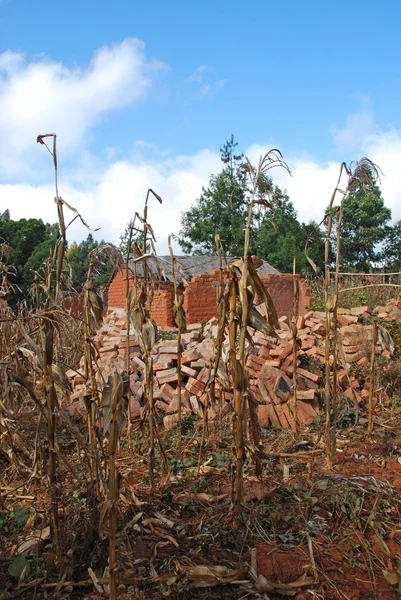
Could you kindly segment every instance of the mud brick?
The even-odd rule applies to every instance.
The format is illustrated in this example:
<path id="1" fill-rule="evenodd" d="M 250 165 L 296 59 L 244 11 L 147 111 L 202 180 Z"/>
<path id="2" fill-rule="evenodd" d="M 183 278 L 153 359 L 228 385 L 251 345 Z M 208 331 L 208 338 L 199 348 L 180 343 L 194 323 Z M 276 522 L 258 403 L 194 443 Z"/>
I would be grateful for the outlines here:
<path id="1" fill-rule="evenodd" d="M 100 354 L 111 353 L 118 351 L 118 344 L 106 344 L 100 348 L 99 351 Z"/>
<path id="2" fill-rule="evenodd" d="M 351 387 L 356 390 L 359 389 L 360 389 L 360 385 L 359 381 L 355 379 L 351 383 Z"/>
<path id="3" fill-rule="evenodd" d="M 309 389 L 311 390 L 297 390 L 296 395 L 297 400 L 304 400 L 302 401 L 310 400 L 314 400 L 315 398 L 315 390 Z"/>
<path id="4" fill-rule="evenodd" d="M 190 376 L 196 378 L 198 371 L 185 365 L 182 365 L 181 368 L 181 373 L 184 375 Z"/>
<path id="5" fill-rule="evenodd" d="M 208 367 L 203 367 L 203 368 L 199 373 L 196 378 L 198 382 L 203 382 L 201 383 L 206 384 L 209 378 L 210 374 L 210 369 L 206 368 Z"/>
<path id="6" fill-rule="evenodd" d="M 360 316 L 361 315 L 365 315 L 370 313 L 370 308 L 367 306 L 362 306 L 358 307 L 355 307 L 350 309 L 351 314 Z"/>
<path id="7" fill-rule="evenodd" d="M 261 365 L 255 362 L 251 359 L 248 359 L 247 363 L 247 367 L 254 375 L 260 372 L 262 367 L 261 366 Z"/>
<path id="8" fill-rule="evenodd" d="M 310 318 L 309 319 L 305 319 L 305 325 L 311 329 L 316 325 L 315 321 L 311 321 L 313 320 Z"/>
<path id="9" fill-rule="evenodd" d="M 266 410 L 269 417 L 270 421 L 275 428 L 280 429 L 281 429 L 281 424 L 274 407 L 272 404 L 268 404 L 270 405 L 266 405 Z"/>
<path id="10" fill-rule="evenodd" d="M 200 413 L 200 405 L 197 397 L 193 395 L 191 396 L 190 397 L 190 402 L 191 408 L 195 415 L 199 415 Z"/>
<path id="11" fill-rule="evenodd" d="M 163 419 L 163 424 L 165 429 L 168 430 L 172 428 L 177 422 L 178 424 L 178 414 L 173 414 L 169 415 L 166 415 Z"/>
<path id="12" fill-rule="evenodd" d="M 133 396 L 131 396 L 129 402 L 129 410 L 130 420 L 138 419 L 141 415 L 141 407 L 139 403 L 138 399 Z"/>
<path id="13" fill-rule="evenodd" d="M 160 346 L 159 345 L 158 350 L 160 354 L 176 354 L 177 352 L 177 345 L 171 345 L 167 346 Z"/>
<path id="14" fill-rule="evenodd" d="M 345 345 L 343 344 L 345 352 L 351 354 L 360 351 L 360 346 L 354 345 Z"/>
<path id="15" fill-rule="evenodd" d="M 190 332 L 197 330 L 201 330 L 202 328 L 202 324 L 200 323 L 192 323 L 187 325 L 187 331 L 191 331 Z"/>
<path id="16" fill-rule="evenodd" d="M 307 320 L 314 316 L 314 311 L 312 310 L 308 311 L 304 316 L 304 319 Z"/>
<path id="17" fill-rule="evenodd" d="M 259 353 L 259 357 L 264 359 L 266 360 L 270 358 L 270 349 L 265 346 L 261 346 L 260 349 Z"/>
<path id="18" fill-rule="evenodd" d="M 261 379 L 257 379 L 257 387 L 259 388 L 260 394 L 262 398 L 263 403 L 270 404 L 272 403 L 272 399 L 265 385 Z"/>
<path id="19" fill-rule="evenodd" d="M 281 363 L 280 360 L 268 360 L 264 362 L 263 367 L 264 368 L 268 369 L 269 368 L 279 368 Z"/>
<path id="20" fill-rule="evenodd" d="M 251 385 L 250 388 L 250 390 L 255 399 L 260 403 L 264 403 L 264 399 L 260 392 L 259 387 L 258 387 L 255 385 Z"/>
<path id="21" fill-rule="evenodd" d="M 358 403 L 361 401 L 361 396 L 359 392 L 355 390 L 351 387 L 349 387 L 345 392 L 345 396 L 346 396 L 352 400 L 356 399 Z"/>
<path id="22" fill-rule="evenodd" d="M 353 353 L 351 354 L 345 353 L 345 358 L 347 363 L 352 363 L 357 362 L 365 356 L 365 353 L 362 351 L 358 351 L 360 352 Z"/>
<path id="23" fill-rule="evenodd" d="M 166 375 L 166 376 L 158 380 L 160 385 L 162 385 L 165 383 L 176 383 L 178 380 L 178 374 L 175 369 L 173 370 L 176 372 L 169 374 L 171 375 Z"/>
<path id="24" fill-rule="evenodd" d="M 145 364 L 141 359 L 135 356 L 131 359 L 131 362 L 136 364 L 140 369 L 144 370 L 146 365 Z"/>
<path id="25" fill-rule="evenodd" d="M 188 364 L 192 362 L 196 361 L 200 359 L 202 355 L 200 353 L 197 349 L 191 349 L 183 352 L 181 359 L 181 364 Z"/>
<path id="26" fill-rule="evenodd" d="M 313 346 L 313 347 L 303 352 L 309 356 L 315 356 L 318 352 L 318 350 L 316 346 Z"/>
<path id="27" fill-rule="evenodd" d="M 362 389 L 360 393 L 361 393 L 361 396 L 362 400 L 367 400 L 369 397 L 369 390 L 365 389 Z"/>
<path id="28" fill-rule="evenodd" d="M 279 359 L 283 361 L 291 354 L 292 354 L 293 348 L 293 341 L 292 341 L 286 345 L 279 356 Z"/>
<path id="29" fill-rule="evenodd" d="M 281 405 L 281 407 L 290 426 L 293 431 L 296 431 L 296 422 L 294 416 L 292 412 L 292 407 L 291 407 L 289 402 L 286 403 Z"/>
<path id="30" fill-rule="evenodd" d="M 264 382 L 266 388 L 272 400 L 275 405 L 281 404 L 282 401 L 276 393 L 275 394 L 274 387 L 274 383 L 271 381 L 268 381 Z"/>
<path id="31" fill-rule="evenodd" d="M 161 400 L 157 400 L 155 403 L 155 407 L 159 410 L 163 411 L 164 413 L 173 412 L 177 412 L 175 411 L 170 410 L 170 405 L 165 402 Z"/>
<path id="32" fill-rule="evenodd" d="M 325 336 L 326 334 L 326 326 L 322 323 L 318 323 L 312 327 L 312 333 L 316 334 L 314 335 Z"/>
<path id="33" fill-rule="evenodd" d="M 337 379 L 338 383 L 342 386 L 346 385 L 348 381 L 348 379 L 346 371 L 342 370 L 343 371 L 338 371 L 337 375 Z"/>
<path id="34" fill-rule="evenodd" d="M 300 368 L 298 368 L 297 371 L 298 374 L 316 383 L 319 381 L 319 375 L 312 373 L 304 369 Z"/>
<path id="35" fill-rule="evenodd" d="M 273 359 L 277 359 L 281 354 L 283 350 L 282 349 L 279 345 L 278 347 L 277 347 L 270 349 L 270 355 Z"/>
<path id="36" fill-rule="evenodd" d="M 196 369 L 201 369 L 209 365 L 208 364 L 204 359 L 199 359 L 190 363 L 190 367 Z"/>
<path id="37" fill-rule="evenodd" d="M 293 363 L 292 356 L 289 356 L 283 364 L 282 369 L 288 376 L 292 376 L 293 370 Z M 299 359 L 298 358 L 296 362 L 297 368 L 298 368 L 301 363 Z"/>
<path id="38" fill-rule="evenodd" d="M 181 403 L 182 407 L 186 407 L 189 409 L 191 408 L 190 401 L 190 394 L 188 390 L 186 390 L 182 385 L 181 390 Z M 177 398 L 178 401 L 178 392 L 179 388 L 177 387 L 174 391 L 174 398 L 172 399 Z"/>
<path id="39" fill-rule="evenodd" d="M 305 324 L 305 317 L 301 315 L 297 317 L 296 326 L 297 324 L 297 330 L 299 331 L 303 329 Z"/>
<path id="40" fill-rule="evenodd" d="M 166 353 L 167 354 L 158 355 L 157 361 L 161 360 L 160 359 L 160 358 L 169 359 L 175 362 L 176 360 L 177 362 L 177 353 L 168 354 Z"/>
<path id="41" fill-rule="evenodd" d="M 318 414 L 309 402 L 306 402 L 301 400 L 297 400 L 297 415 L 298 423 L 303 424 L 308 424 L 312 423 L 315 418 Z"/>
<path id="42" fill-rule="evenodd" d="M 311 333 L 311 329 L 310 327 L 306 327 L 301 330 L 298 331 L 298 337 L 302 337 L 301 338 Z"/>
<path id="43" fill-rule="evenodd" d="M 319 385 L 311 380 L 306 378 L 301 375 L 297 374 L 296 378 L 299 389 L 318 389 Z"/>
<path id="44" fill-rule="evenodd" d="M 158 361 L 153 364 L 153 367 L 154 371 L 160 371 L 168 369 L 172 367 L 173 365 L 173 361 L 172 359 L 168 359 L 162 358 L 164 359 L 158 359 Z"/>
<path id="45" fill-rule="evenodd" d="M 277 405 L 273 408 L 275 408 L 276 414 L 280 422 L 281 427 L 283 428 L 287 428 L 290 426 L 283 408 L 283 405 Z"/>
<path id="46" fill-rule="evenodd" d="M 156 373 L 156 377 L 159 381 L 164 378 L 175 373 L 176 375 L 176 370 L 175 368 L 171 368 L 169 369 L 165 369 L 160 371 Z"/>
<path id="47" fill-rule="evenodd" d="M 258 406 L 257 411 L 259 425 L 264 428 L 268 428 L 269 425 L 271 421 L 269 414 L 268 406 L 263 404 Z"/>
<path id="48" fill-rule="evenodd" d="M 195 395 L 198 396 L 204 391 L 205 385 L 205 384 L 191 377 L 189 377 L 188 381 L 185 387 L 190 393 Z"/>
<path id="49" fill-rule="evenodd" d="M 252 358 L 253 362 L 257 363 L 262 366 L 264 365 L 266 361 L 265 358 L 259 355 L 252 355 Z"/>
<path id="50" fill-rule="evenodd" d="M 314 345 L 315 347 L 315 338 L 314 340 L 313 336 L 307 336 L 302 338 L 301 339 L 301 348 L 302 350 L 306 350 L 311 349 Z"/>
<path id="51" fill-rule="evenodd" d="M 357 364 L 362 367 L 363 367 L 369 364 L 369 361 L 367 357 L 365 356 L 362 357 L 362 358 L 357 361 Z"/>
<path id="52" fill-rule="evenodd" d="M 288 377 L 281 375 L 276 379 L 274 387 L 274 391 L 279 398 L 283 401 L 287 401 L 291 393 L 292 388 L 292 384 Z"/>
<path id="53" fill-rule="evenodd" d="M 191 332 L 185 333 L 181 335 L 181 339 L 183 344 L 188 344 L 199 338 L 199 332 L 198 332 L 194 331 L 196 332 Z"/>
<path id="54" fill-rule="evenodd" d="M 160 388 L 160 396 L 165 402 L 170 403 L 172 400 L 174 396 L 175 392 L 174 388 L 167 383 L 163 384 Z"/>

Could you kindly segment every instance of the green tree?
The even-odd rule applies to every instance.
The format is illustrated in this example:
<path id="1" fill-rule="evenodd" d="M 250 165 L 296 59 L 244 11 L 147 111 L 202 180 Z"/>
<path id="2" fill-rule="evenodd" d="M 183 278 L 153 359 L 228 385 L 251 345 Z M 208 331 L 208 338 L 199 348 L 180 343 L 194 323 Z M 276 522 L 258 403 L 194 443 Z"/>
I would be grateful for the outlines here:
<path id="1" fill-rule="evenodd" d="M 133 223 L 133 218 L 128 223 L 123 232 L 120 236 L 120 240 L 119 249 L 124 258 L 127 253 L 130 233 Z M 142 251 L 143 237 L 139 231 L 134 230 L 132 234 L 131 241 L 131 254 L 132 252 L 132 248 L 134 243 L 136 243 Z M 150 245 L 148 245 L 148 250 L 150 249 Z M 141 224 L 138 222 L 138 227 Z"/>
<path id="2" fill-rule="evenodd" d="M 311 241 L 308 248 L 308 255 L 321 269 L 324 264 L 324 241 L 322 233 L 318 226 L 312 222 L 308 224 L 299 223 L 295 209 L 287 194 L 277 186 L 273 186 L 273 209 L 255 214 L 253 233 L 253 250 L 258 256 L 267 260 L 273 266 L 282 272 L 291 272 L 293 268 L 293 259 L 296 258 L 296 269 L 298 273 L 305 273 L 310 270 L 310 266 L 305 256 L 305 242 L 310 235 Z"/>
<path id="3" fill-rule="evenodd" d="M 385 266 L 390 270 L 398 271 L 401 270 L 401 220 L 399 220 L 393 227 L 389 227 L 384 247 L 383 253 Z"/>
<path id="4" fill-rule="evenodd" d="M 215 254 L 215 235 L 219 234 L 223 247 L 228 255 L 233 256 L 241 254 L 243 246 L 244 231 L 247 207 L 246 200 L 246 171 L 242 154 L 236 154 L 237 144 L 232 136 L 220 150 L 224 169 L 217 175 L 211 175 L 208 189 L 203 188 L 202 193 L 196 203 L 181 215 L 181 227 L 178 237 L 179 245 L 186 254 Z"/>
<path id="5" fill-rule="evenodd" d="M 380 189 L 375 183 L 366 188 L 358 187 L 345 200 L 343 206 L 343 215 L 341 227 L 341 261 L 342 267 L 348 270 L 367 271 L 372 267 L 383 260 L 382 246 L 389 232 L 388 223 L 391 218 L 391 210 L 385 206 Z"/>
<path id="6" fill-rule="evenodd" d="M 11 248 L 11 255 L 10 262 L 14 267 L 16 271 L 16 276 L 10 281 L 20 288 L 24 296 L 33 282 L 34 272 L 40 270 L 43 262 L 49 255 L 51 248 L 55 245 L 59 233 L 57 224 L 46 224 L 40 219 L 22 219 L 15 221 L 10 218 L 10 214 L 7 209 L 0 217 L 0 238 L 4 239 Z"/>
<path id="7" fill-rule="evenodd" d="M 89 263 L 89 256 L 90 252 L 99 248 L 104 242 L 102 239 L 101 243 L 94 239 L 90 232 L 86 239 L 79 244 L 74 242 L 67 251 L 66 255 L 71 268 L 71 278 L 73 288 L 77 291 L 81 291 L 86 280 Z M 95 286 L 105 285 L 109 282 L 114 268 L 112 261 L 107 257 L 100 254 L 100 261 L 96 263 L 95 270 L 96 276 L 94 282 Z"/>

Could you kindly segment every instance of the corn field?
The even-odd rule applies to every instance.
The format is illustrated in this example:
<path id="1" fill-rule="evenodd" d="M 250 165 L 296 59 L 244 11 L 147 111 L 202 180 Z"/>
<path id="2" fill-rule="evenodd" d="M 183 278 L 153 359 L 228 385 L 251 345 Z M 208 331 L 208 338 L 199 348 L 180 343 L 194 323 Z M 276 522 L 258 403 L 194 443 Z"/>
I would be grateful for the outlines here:
<path id="1" fill-rule="evenodd" d="M 56 134 L 45 134 L 36 140 L 48 149 L 53 159 L 59 239 L 34 281 L 30 297 L 13 309 L 12 257 L 6 241 L 1 245 L 0 334 L 1 367 L 0 382 L 0 561 L 0 598 L 136 598 L 140 599 L 173 598 L 393 598 L 401 587 L 401 458 L 400 418 L 401 334 L 400 274 L 348 274 L 341 271 L 341 224 L 343 203 L 356 185 L 362 186 L 378 179 L 381 171 L 367 158 L 352 166 L 342 165 L 323 223 L 326 228 L 325 270 L 309 281 L 315 304 L 302 314 L 299 309 L 299 283 L 295 258 L 293 270 L 293 306 L 291 314 L 283 317 L 257 271 L 264 262 L 249 253 L 253 209 L 274 212 L 275 198 L 268 179 L 271 169 L 289 169 L 279 150 L 270 150 L 255 167 L 247 160 L 249 201 L 242 256 L 226 257 L 217 231 L 216 250 L 220 266 L 216 292 L 216 317 L 211 323 L 189 324 L 181 287 L 189 285 L 169 239 L 170 265 L 156 255 L 156 235 L 150 222 L 154 203 L 163 211 L 163 190 L 148 190 L 143 206 L 133 213 L 126 257 L 112 244 L 105 244 L 90 254 L 81 315 L 65 310 L 69 271 L 66 256 L 69 223 L 78 218 L 87 229 L 91 223 L 59 195 Z M 126 276 L 126 308 L 117 315 L 106 308 L 94 283 L 96 268 L 106 257 Z M 175 326 L 167 340 L 151 317 L 152 302 L 168 266 L 174 291 L 173 314 Z M 329 264 L 329 243 L 336 225 L 336 264 Z M 106 338 L 120 318 L 121 335 L 118 344 Z M 80 401 L 71 402 L 79 385 Z"/>

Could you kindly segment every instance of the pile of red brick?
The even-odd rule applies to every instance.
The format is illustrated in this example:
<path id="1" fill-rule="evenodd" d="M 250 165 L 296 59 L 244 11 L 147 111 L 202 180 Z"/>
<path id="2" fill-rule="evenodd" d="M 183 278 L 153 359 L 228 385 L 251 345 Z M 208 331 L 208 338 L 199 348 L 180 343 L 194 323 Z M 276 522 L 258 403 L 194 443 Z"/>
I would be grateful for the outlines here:
<path id="1" fill-rule="evenodd" d="M 258 414 L 261 427 L 295 428 L 293 405 L 294 400 L 293 381 L 293 342 L 287 317 L 281 317 L 278 341 L 250 328 L 253 344 L 249 349 L 247 364 L 251 392 L 258 403 Z M 210 406 L 208 402 L 207 385 L 210 380 L 217 332 L 217 319 L 211 319 L 204 327 L 199 323 L 188 325 L 188 331 L 182 337 L 183 348 L 181 366 L 182 383 L 181 396 L 183 414 L 203 415 L 206 404 L 210 421 L 217 417 L 221 408 L 223 419 L 232 411 L 233 390 L 229 391 L 220 376 L 216 382 L 216 406 Z M 316 311 L 310 311 L 297 319 L 296 413 L 298 424 L 309 424 L 319 413 L 319 394 L 324 383 L 325 345 L 325 313 Z M 350 365 L 355 364 L 361 367 L 368 365 L 371 351 L 372 326 L 367 324 L 371 316 L 368 307 L 359 307 L 348 310 L 338 309 L 338 323 L 344 352 L 338 360 L 337 369 L 339 391 L 358 402 L 369 397 L 369 384 L 361 385 L 357 378 L 350 374 Z M 177 342 L 175 334 L 171 332 L 172 339 L 159 340 L 152 351 L 154 375 L 154 396 L 156 409 L 162 413 L 165 428 L 169 428 L 178 421 L 177 358 Z M 123 309 L 110 309 L 103 325 L 94 338 L 94 344 L 97 350 L 96 369 L 96 380 L 99 390 L 113 371 L 121 373 L 126 370 L 127 335 L 125 315 Z M 131 403 L 130 410 L 132 420 L 139 417 L 144 405 L 144 364 L 138 343 L 133 333 L 129 339 Z M 72 379 L 73 392 L 70 398 L 69 411 L 75 414 L 85 414 L 83 396 L 85 389 L 84 376 L 74 371 L 68 371 L 67 375 Z M 376 315 L 385 320 L 401 318 L 401 304 L 393 299 L 385 306 L 375 308 Z M 228 343 L 225 339 L 222 364 L 226 363 Z M 83 372 L 83 358 L 78 371 Z M 331 355 L 329 364 L 333 367 L 334 360 Z M 376 352 L 382 351 L 378 345 Z"/>

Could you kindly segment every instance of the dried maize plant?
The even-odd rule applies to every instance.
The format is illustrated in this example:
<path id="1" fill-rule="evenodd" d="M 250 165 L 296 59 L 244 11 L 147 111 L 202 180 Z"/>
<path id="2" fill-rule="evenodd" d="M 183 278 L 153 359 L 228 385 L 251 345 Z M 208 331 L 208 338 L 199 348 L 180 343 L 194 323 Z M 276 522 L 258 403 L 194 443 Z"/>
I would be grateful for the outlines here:
<path id="1" fill-rule="evenodd" d="M 59 196 L 58 185 L 57 142 L 56 134 L 44 134 L 37 137 L 37 142 L 45 146 L 53 158 L 54 176 L 59 229 L 60 235 L 53 252 L 44 266 L 45 281 L 40 285 L 37 276 L 34 286 L 36 293 L 36 315 L 38 323 L 40 346 L 32 339 L 20 323 L 20 329 L 28 343 L 37 355 L 43 374 L 42 384 L 46 399 L 47 438 L 49 457 L 49 481 L 51 501 L 51 525 L 52 537 L 58 553 L 60 549 L 60 537 L 57 480 L 56 412 L 59 406 L 53 371 L 53 361 L 55 337 L 62 312 L 59 306 L 61 298 L 61 286 L 64 260 L 66 248 L 66 232 L 70 224 L 78 217 L 87 228 L 90 228 L 75 208 L 71 206 Z M 69 225 L 65 225 L 64 205 L 75 214 Z M 53 141 L 52 150 L 48 147 L 45 141 L 49 136 Z M 52 277 L 55 270 L 55 290 L 53 294 Z M 46 296 L 42 307 L 41 296 L 42 290 Z"/>
<path id="2" fill-rule="evenodd" d="M 366 158 L 362 158 L 359 162 L 353 163 L 349 166 L 342 162 L 337 184 L 331 197 L 327 213 L 327 230 L 325 246 L 325 289 L 324 293 L 326 322 L 325 357 L 325 406 L 326 428 L 326 456 L 329 467 L 331 466 L 335 455 L 336 443 L 337 397 L 337 360 L 340 343 L 337 314 L 338 310 L 340 257 L 341 243 L 341 225 L 344 200 L 358 187 L 365 188 L 367 184 L 373 184 L 379 177 L 379 169 L 373 162 Z M 334 292 L 329 294 L 330 282 L 329 255 L 334 213 L 335 214 L 336 236 L 336 248 Z M 340 188 L 340 184 L 343 174 L 348 178 L 344 189 Z M 334 203 L 338 193 L 340 197 L 340 204 L 334 209 Z M 333 358 L 333 375 L 331 378 L 330 361 L 331 354 Z"/>
<path id="3" fill-rule="evenodd" d="M 257 169 L 247 160 L 248 175 L 251 189 L 245 233 L 243 258 L 233 261 L 229 267 L 229 288 L 228 292 L 230 317 L 229 326 L 230 354 L 230 364 L 234 390 L 234 410 L 233 427 L 235 451 L 234 510 L 236 514 L 243 502 L 243 467 L 245 443 L 245 401 L 248 400 L 248 406 L 256 456 L 259 443 L 256 411 L 248 387 L 248 377 L 246 369 L 247 350 L 246 341 L 249 336 L 247 327 L 252 327 L 270 336 L 277 337 L 275 330 L 279 325 L 276 311 L 271 298 L 257 273 L 257 268 L 263 263 L 260 259 L 249 255 L 252 215 L 255 205 L 273 210 L 272 198 L 272 188 L 268 173 L 273 167 L 283 167 L 289 172 L 288 166 L 284 161 L 279 150 L 273 149 L 260 158 Z M 258 312 L 254 305 L 257 294 L 265 302 L 268 314 L 268 321 Z"/>
<path id="4" fill-rule="evenodd" d="M 213 362 L 209 377 L 204 390 L 203 427 L 199 451 L 198 468 L 198 476 L 200 473 L 204 449 L 208 428 L 208 412 L 209 404 L 213 407 L 215 403 L 216 378 L 220 386 L 219 405 L 219 410 L 218 412 L 220 424 L 222 420 L 222 390 L 230 391 L 231 385 L 225 363 L 222 359 L 223 351 L 223 347 L 229 311 L 229 302 L 227 282 L 227 270 L 223 268 L 222 256 L 224 253 L 221 243 L 220 236 L 216 233 L 215 240 L 216 248 L 219 261 L 219 280 L 217 292 L 217 301 L 218 325 Z M 224 255 L 226 266 L 228 261 Z"/>
<path id="5" fill-rule="evenodd" d="M 97 266 L 102 262 L 103 256 L 112 259 L 116 269 L 122 268 L 122 259 L 121 254 L 117 248 L 111 244 L 103 244 L 89 253 L 89 264 L 85 283 L 83 287 L 83 319 L 85 334 L 84 372 L 86 383 L 86 389 L 83 397 L 87 413 L 88 434 L 90 445 L 90 463 L 92 482 L 94 482 L 97 495 L 100 495 L 101 475 L 100 460 L 97 445 L 98 436 L 96 430 L 96 424 L 99 414 L 98 400 L 99 396 L 96 383 L 94 366 L 93 362 L 95 349 L 91 339 L 94 331 L 102 326 L 104 309 L 102 297 L 94 286 Z"/>
<path id="6" fill-rule="evenodd" d="M 296 259 L 294 256 L 293 263 L 293 313 L 291 323 L 291 329 L 293 348 L 293 396 L 290 408 L 294 418 L 294 431 L 298 433 L 297 408 L 297 370 L 298 348 L 298 333 L 297 322 L 299 303 L 299 282 L 296 276 Z"/>
<path id="7" fill-rule="evenodd" d="M 127 414 L 129 398 L 129 375 L 125 374 L 121 376 L 115 372 L 108 380 L 103 389 L 101 404 L 103 418 L 104 436 L 109 440 L 108 483 L 108 498 L 101 504 L 100 514 L 99 533 L 102 538 L 109 537 L 109 581 L 110 599 L 115 600 L 117 591 L 117 579 L 116 542 L 119 489 L 119 476 L 116 461 L 116 452 L 121 434 L 127 423 Z"/>
<path id="8" fill-rule="evenodd" d="M 177 369 L 178 409 L 178 455 L 181 460 L 182 454 L 182 392 L 181 388 L 182 384 L 181 361 L 182 353 L 182 340 L 181 336 L 186 332 L 186 314 L 183 306 L 184 300 L 183 294 L 179 294 L 175 272 L 175 259 L 171 245 L 171 235 L 168 238 L 168 243 L 171 260 L 171 276 L 173 281 L 174 291 L 173 319 L 177 329 Z"/>
<path id="9" fill-rule="evenodd" d="M 158 431 L 154 413 L 154 397 L 153 358 L 151 353 L 157 338 L 157 326 L 150 316 L 150 307 L 155 285 L 155 278 L 148 264 L 149 259 L 154 260 L 158 272 L 162 273 L 162 268 L 155 253 L 149 253 L 150 248 L 154 250 L 155 236 L 152 228 L 147 220 L 148 210 L 148 200 L 151 193 L 162 204 L 162 199 L 153 190 L 149 189 L 146 197 L 143 218 L 136 212 L 136 218 L 142 225 L 141 235 L 142 239 L 142 249 L 134 244 L 135 256 L 133 260 L 134 278 L 134 283 L 130 293 L 129 303 L 130 307 L 130 319 L 132 324 L 143 355 L 145 365 L 144 374 L 144 398 L 148 423 L 149 445 L 149 475 L 151 491 L 155 489 L 155 440 L 158 443 L 162 458 L 164 468 L 167 478 L 169 475 L 169 468 L 167 458 L 164 451 Z M 142 274 L 141 281 L 138 281 L 138 275 L 137 266 L 140 262 Z"/>

